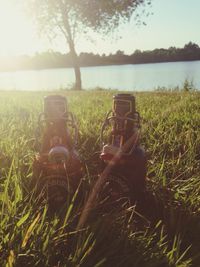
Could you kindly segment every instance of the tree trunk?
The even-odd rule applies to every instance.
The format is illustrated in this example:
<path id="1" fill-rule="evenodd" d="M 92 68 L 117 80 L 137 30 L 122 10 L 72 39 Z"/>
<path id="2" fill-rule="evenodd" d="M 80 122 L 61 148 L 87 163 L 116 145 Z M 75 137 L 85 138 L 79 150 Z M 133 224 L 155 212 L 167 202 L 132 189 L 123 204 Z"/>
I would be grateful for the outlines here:
<path id="1" fill-rule="evenodd" d="M 70 53 L 72 58 L 72 62 L 74 70 L 75 76 L 75 81 L 74 90 L 82 90 L 81 72 L 80 71 L 79 60 L 76 52 L 75 49 L 74 39 L 71 30 L 71 28 L 68 17 L 68 12 L 66 9 L 66 7 L 62 1 L 61 0 L 59 1 L 61 16 L 62 14 L 63 24 L 63 29 L 61 26 L 61 30 L 65 37 L 67 42 L 67 44 L 69 47 Z"/>
<path id="2" fill-rule="evenodd" d="M 82 90 L 82 86 L 81 75 L 80 68 L 78 60 L 78 57 L 75 51 L 74 51 L 70 54 L 72 54 L 73 65 L 75 76 L 75 83 L 74 90 Z"/>
<path id="3" fill-rule="evenodd" d="M 72 39 L 69 41 L 68 42 L 70 50 L 70 53 L 72 58 L 72 62 L 74 70 L 75 76 L 75 81 L 74 90 L 82 90 L 81 71 L 80 73 L 80 71 L 79 60 L 76 52 L 75 49 L 74 43 Z"/>

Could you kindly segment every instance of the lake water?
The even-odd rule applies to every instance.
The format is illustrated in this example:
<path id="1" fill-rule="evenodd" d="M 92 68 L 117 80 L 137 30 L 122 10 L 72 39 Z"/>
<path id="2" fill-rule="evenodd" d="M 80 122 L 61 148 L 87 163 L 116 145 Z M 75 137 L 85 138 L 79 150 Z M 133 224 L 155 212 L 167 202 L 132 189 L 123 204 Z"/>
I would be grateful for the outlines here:
<path id="1" fill-rule="evenodd" d="M 195 87 L 199 89 L 200 87 L 200 61 L 194 61 L 190 62 L 176 62 L 162 63 L 146 64 L 128 65 L 85 67 L 81 68 L 83 89 L 90 89 L 98 87 L 125 90 L 132 90 L 143 91 L 152 90 L 161 87 L 170 87 L 182 86 L 185 79 L 192 81 Z M 74 71 L 70 68 L 61 68 L 59 69 L 29 70 L 28 71 L 0 72 L 0 90 L 51 90 L 68 88 L 72 86 L 74 82 Z"/>

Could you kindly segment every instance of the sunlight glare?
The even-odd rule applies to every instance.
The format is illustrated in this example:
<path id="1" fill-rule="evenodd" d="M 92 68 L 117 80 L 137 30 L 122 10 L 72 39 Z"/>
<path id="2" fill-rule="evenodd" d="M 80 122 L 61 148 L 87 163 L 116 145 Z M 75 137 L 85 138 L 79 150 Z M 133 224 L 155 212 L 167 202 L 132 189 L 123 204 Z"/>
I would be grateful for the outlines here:
<path id="1" fill-rule="evenodd" d="M 1 38 L 0 47 L 0 56 L 14 56 L 19 54 L 30 53 L 38 46 L 37 41 L 36 32 L 33 25 L 16 3 L 4 0 L 0 0 L 0 40 Z"/>

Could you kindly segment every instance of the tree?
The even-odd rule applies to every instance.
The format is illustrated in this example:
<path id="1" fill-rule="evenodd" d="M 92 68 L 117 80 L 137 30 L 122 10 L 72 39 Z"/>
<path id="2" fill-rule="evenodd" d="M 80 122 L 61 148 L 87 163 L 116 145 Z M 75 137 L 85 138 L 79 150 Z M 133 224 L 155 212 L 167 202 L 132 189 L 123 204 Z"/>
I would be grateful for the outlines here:
<path id="1" fill-rule="evenodd" d="M 151 0 L 80 0 L 29 0 L 29 10 L 31 7 L 31 12 L 36 19 L 36 21 L 43 33 L 57 34 L 61 33 L 65 38 L 73 61 L 73 65 L 75 73 L 75 89 L 79 90 L 82 88 L 81 81 L 81 76 L 78 58 L 75 48 L 75 43 L 78 36 L 83 33 L 87 34 L 89 29 L 102 34 L 107 34 L 117 28 L 120 24 L 128 21 L 138 6 L 142 6 L 149 5 Z"/>
<path id="2" fill-rule="evenodd" d="M 184 46 L 183 52 L 185 55 L 185 59 L 188 60 L 194 60 L 198 57 L 200 56 L 199 50 L 199 46 L 197 44 L 190 42 Z"/>
<path id="3" fill-rule="evenodd" d="M 199 46 L 195 43 L 190 42 L 187 44 L 185 44 L 184 49 L 193 51 L 199 49 Z"/>

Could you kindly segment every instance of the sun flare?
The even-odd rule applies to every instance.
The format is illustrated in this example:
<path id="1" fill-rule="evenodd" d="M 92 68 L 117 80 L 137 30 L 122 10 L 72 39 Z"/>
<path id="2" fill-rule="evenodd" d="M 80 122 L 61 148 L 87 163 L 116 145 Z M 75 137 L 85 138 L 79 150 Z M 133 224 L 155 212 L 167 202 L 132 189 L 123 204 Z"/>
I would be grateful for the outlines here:
<path id="1" fill-rule="evenodd" d="M 26 12 L 20 4 L 16 2 L 9 0 L 0 0 L 0 57 L 6 57 L 6 58 L 21 55 L 30 55 L 40 52 L 47 51 L 48 49 L 59 50 L 64 53 L 68 52 L 65 41 L 61 38 L 56 39 L 51 42 L 50 43 L 48 38 L 49 37 L 45 38 L 45 33 L 40 40 L 37 31 L 37 27 Z M 77 46 L 79 51 L 90 51 L 91 47 L 91 42 L 89 46 L 88 41 L 83 39 L 79 42 Z"/>
<path id="2" fill-rule="evenodd" d="M 14 56 L 19 54 L 30 53 L 34 50 L 37 45 L 36 40 L 37 42 L 36 32 L 32 23 L 21 9 L 17 3 L 9 1 L 4 0 L 0 0 L 0 34 L 1 38 L 0 45 L 0 56 Z"/>

